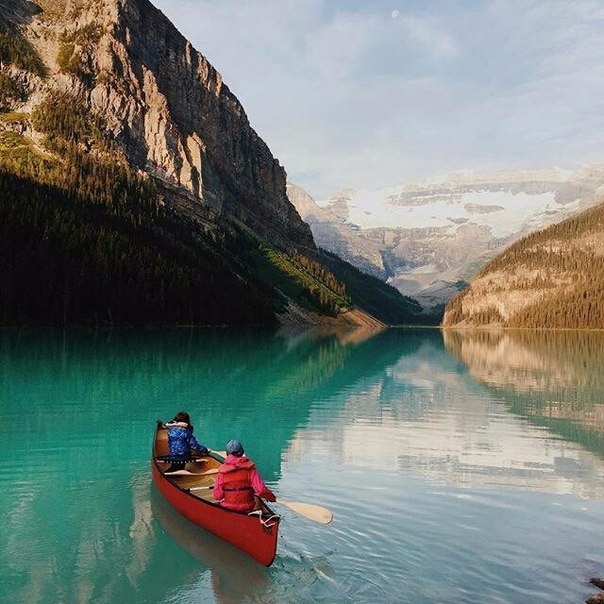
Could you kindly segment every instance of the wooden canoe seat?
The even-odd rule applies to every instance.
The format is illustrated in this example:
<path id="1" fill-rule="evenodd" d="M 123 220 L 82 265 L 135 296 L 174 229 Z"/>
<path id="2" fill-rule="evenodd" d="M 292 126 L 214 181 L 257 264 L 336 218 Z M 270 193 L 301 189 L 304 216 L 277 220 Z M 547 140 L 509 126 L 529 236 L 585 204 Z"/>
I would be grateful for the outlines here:
<path id="1" fill-rule="evenodd" d="M 179 474 L 167 474 L 166 477 L 180 488 L 187 489 L 193 489 L 189 492 L 199 499 L 211 502 L 215 502 L 212 491 L 214 481 L 212 476 L 202 476 Z"/>

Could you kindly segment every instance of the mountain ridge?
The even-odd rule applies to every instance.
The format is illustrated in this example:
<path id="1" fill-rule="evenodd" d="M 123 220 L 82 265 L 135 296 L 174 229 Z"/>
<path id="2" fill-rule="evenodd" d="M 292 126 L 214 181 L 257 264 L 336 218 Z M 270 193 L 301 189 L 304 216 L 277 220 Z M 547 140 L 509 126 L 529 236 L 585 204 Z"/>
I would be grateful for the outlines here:
<path id="1" fill-rule="evenodd" d="M 170 186 L 175 186 L 216 210 L 268 236 L 311 249 L 315 246 L 309 229 L 300 219 L 285 196 L 285 171 L 250 125 L 243 107 L 223 82 L 221 75 L 148 0 L 101 0 L 96 3 L 85 2 L 38 0 L 45 19 L 34 19 L 27 26 L 31 45 L 39 48 L 47 59 L 49 73 L 41 91 L 51 88 L 66 91 L 104 117 L 106 130 L 125 152 L 130 163 Z M 38 95 L 33 95 L 33 102 L 39 102 Z"/>
<path id="2" fill-rule="evenodd" d="M 604 324 L 604 304 L 601 293 L 604 285 L 604 202 L 572 217 L 526 236 L 516 242 L 483 267 L 467 289 L 451 300 L 445 310 L 442 325 L 446 328 L 485 327 L 556 329 L 601 329 Z"/>
<path id="3" fill-rule="evenodd" d="M 441 178 L 370 191 L 344 190 L 317 202 L 294 185 L 288 183 L 288 194 L 301 215 L 310 225 L 317 244 L 394 286 L 405 295 L 415 298 L 426 308 L 443 308 L 449 299 L 464 288 L 475 273 L 487 262 L 521 236 L 559 221 L 597 203 L 604 191 L 604 167 L 595 163 L 572 171 L 557 169 L 535 170 L 507 170 L 491 172 L 458 172 Z"/>
<path id="4" fill-rule="evenodd" d="M 326 316 L 349 325 L 353 316 L 364 326 L 375 320 L 356 311 L 344 284 L 322 264 L 310 230 L 286 196 L 286 172 L 251 126 L 243 108 L 215 69 L 148 0 L 36 0 L 0 1 L 0 237 L 6 262 L 0 268 L 0 278 L 6 285 L 0 296 L 0 323 L 102 324 L 161 323 L 223 324 L 275 323 L 294 306 L 304 309 L 296 315 L 309 323 Z"/>

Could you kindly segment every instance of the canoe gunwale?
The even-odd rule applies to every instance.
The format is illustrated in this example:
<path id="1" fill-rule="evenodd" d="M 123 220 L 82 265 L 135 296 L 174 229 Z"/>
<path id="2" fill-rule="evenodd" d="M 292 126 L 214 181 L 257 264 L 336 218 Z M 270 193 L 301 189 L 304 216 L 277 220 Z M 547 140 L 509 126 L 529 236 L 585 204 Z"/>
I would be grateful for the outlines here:
<path id="1" fill-rule="evenodd" d="M 255 511 L 250 513 L 226 509 L 215 502 L 206 500 L 197 496 L 187 487 L 180 486 L 163 473 L 156 456 L 156 445 L 160 430 L 164 429 L 162 424 L 158 421 L 153 445 L 151 462 L 153 479 L 162 496 L 182 515 L 190 521 L 215 534 L 249 555 L 263 565 L 270 566 L 275 559 L 280 517 L 263 502 L 261 515 Z M 221 456 L 210 453 L 210 457 L 219 462 L 224 461 Z"/>

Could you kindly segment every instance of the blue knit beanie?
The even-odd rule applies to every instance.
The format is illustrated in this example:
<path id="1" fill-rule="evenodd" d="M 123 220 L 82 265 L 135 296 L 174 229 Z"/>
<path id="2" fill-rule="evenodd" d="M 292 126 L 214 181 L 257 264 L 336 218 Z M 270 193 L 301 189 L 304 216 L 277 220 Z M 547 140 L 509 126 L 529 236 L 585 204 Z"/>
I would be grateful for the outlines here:
<path id="1" fill-rule="evenodd" d="M 243 447 L 240 441 L 235 439 L 233 439 L 228 441 L 226 445 L 226 449 L 227 453 L 239 457 L 243 455 L 244 451 Z"/>

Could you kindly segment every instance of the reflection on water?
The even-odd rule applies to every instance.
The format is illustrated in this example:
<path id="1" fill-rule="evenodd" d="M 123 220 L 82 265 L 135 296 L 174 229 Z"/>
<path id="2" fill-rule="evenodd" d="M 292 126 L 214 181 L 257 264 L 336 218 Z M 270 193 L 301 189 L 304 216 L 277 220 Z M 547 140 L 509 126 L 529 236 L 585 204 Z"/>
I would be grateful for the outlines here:
<path id="1" fill-rule="evenodd" d="M 444 330 L 444 340 L 446 348 L 467 363 L 473 375 L 481 381 L 500 387 L 510 388 L 520 394 L 532 391 L 545 392 L 560 391 L 567 392 L 578 387 L 584 390 L 602 391 L 604 384 L 604 347 L 604 334 L 600 332 L 580 331 L 543 331 L 521 330 L 493 331 L 458 331 Z"/>
<path id="2" fill-rule="evenodd" d="M 241 602 L 245 598 L 265 602 L 271 602 L 270 587 L 266 569 L 238 550 L 212 534 L 192 524 L 174 510 L 153 486 L 151 490 L 151 508 L 153 516 L 159 523 L 161 527 L 176 543 L 204 566 L 210 569 L 213 594 L 217 603 L 222 604 Z M 173 569 L 176 573 L 179 569 Z"/>
<path id="3" fill-rule="evenodd" d="M 576 441 L 604 457 L 604 334 L 596 332 L 558 331 L 539 332 L 523 330 L 502 331 L 444 331 L 444 340 L 446 348 L 467 365 L 474 379 L 496 390 L 510 406 L 514 412 L 529 418 L 536 424 L 546 426 L 568 439 Z"/>
<path id="4" fill-rule="evenodd" d="M 340 332 L 281 330 L 166 330 L 95 332 L 15 331 L 0 332 L 0 432 L 5 446 L 0 454 L 0 549 L 0 594 L 11 594 L 11 602 L 318 602 L 524 602 L 579 601 L 589 594 L 584 577 L 604 574 L 600 543 L 593 531 L 603 523 L 604 468 L 600 414 L 604 397 L 601 342 L 593 335 L 537 338 L 519 334 L 455 334 L 434 329 Z M 283 499 L 321 503 L 333 511 L 336 519 L 328 526 L 314 524 L 283 507 L 277 560 L 266 570 L 211 534 L 192 526 L 166 505 L 151 485 L 149 457 L 155 419 L 168 417 L 186 408 L 194 419 L 199 440 L 218 450 L 233 436 L 241 438 L 271 488 Z"/>
<path id="5" fill-rule="evenodd" d="M 453 344 L 476 355 L 463 357 L 476 381 L 470 380 L 434 337 L 425 339 L 412 354 L 403 354 L 397 362 L 387 367 L 379 378 L 359 382 L 352 393 L 345 393 L 332 417 L 323 421 L 330 438 L 305 429 L 299 433 L 290 446 L 286 459 L 302 459 L 315 444 L 322 454 L 341 463 L 383 471 L 398 471 L 454 485 L 517 487 L 559 493 L 573 493 L 592 498 L 604 497 L 602 460 L 592 454 L 594 439 L 585 432 L 574 431 L 571 438 L 561 430 L 553 434 L 543 428 L 549 424 L 535 421 L 538 412 L 544 414 L 544 400 L 562 401 L 561 380 L 572 399 L 564 413 L 592 421 L 597 414 L 592 392 L 604 393 L 602 376 L 589 378 L 589 389 L 572 377 L 572 355 L 559 348 L 553 358 L 547 356 L 547 348 L 540 348 L 540 355 L 526 348 L 513 349 L 514 341 L 505 343 L 481 333 L 479 342 L 453 339 L 445 333 L 445 342 L 449 350 Z M 498 385 L 496 396 L 491 396 L 488 389 L 483 388 L 477 374 L 483 368 L 489 379 L 486 386 Z M 576 349 L 594 360 L 593 372 L 601 349 L 596 353 L 587 345 Z M 559 366 L 557 359 L 566 359 L 563 379 L 551 369 Z M 533 386 L 526 392 L 524 379 Z M 553 416 L 548 406 L 548 420 Z M 507 412 L 510 405 L 515 413 Z"/>

